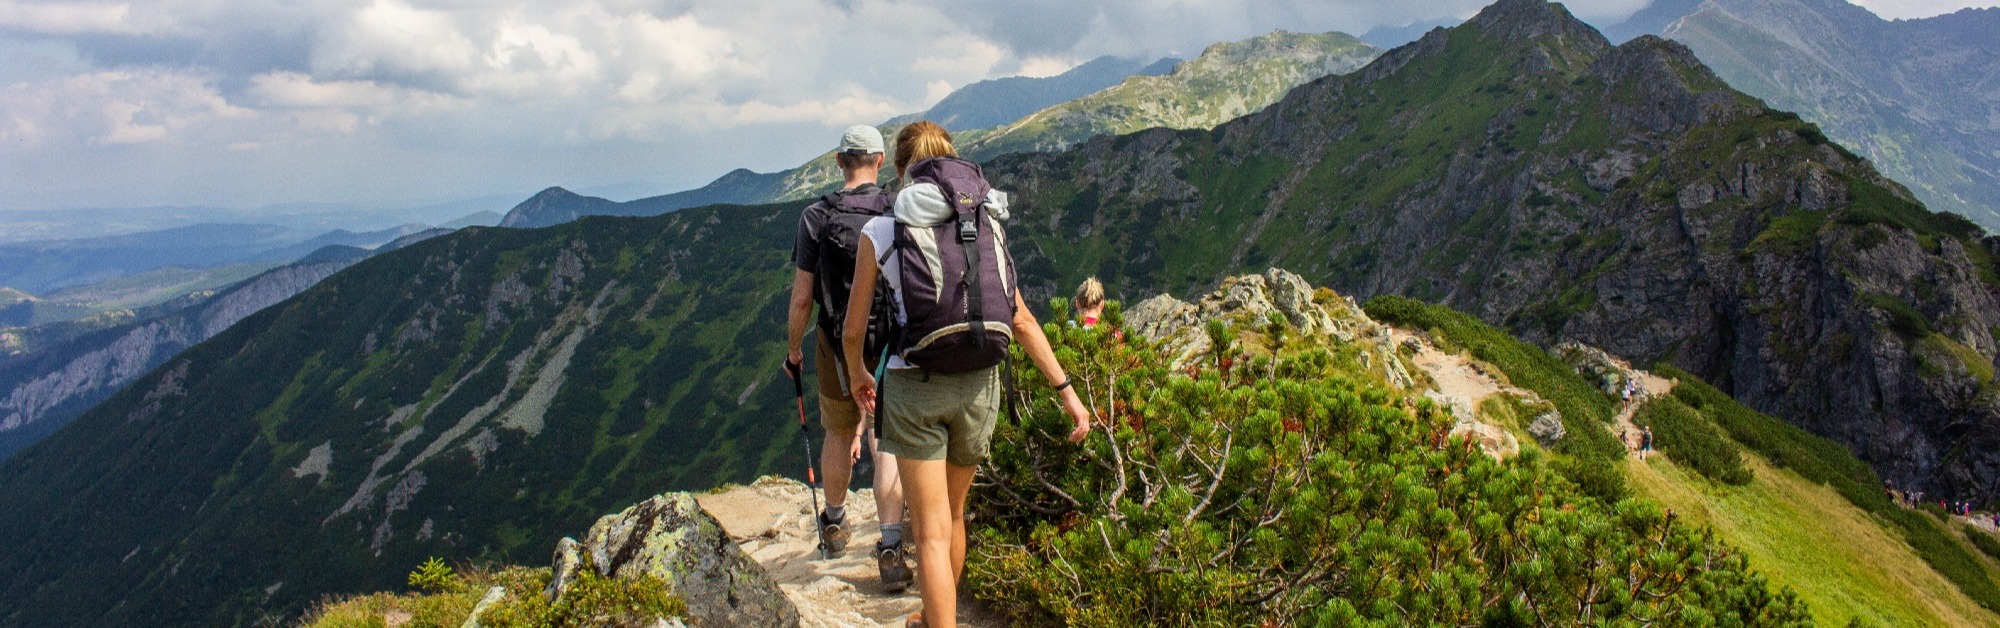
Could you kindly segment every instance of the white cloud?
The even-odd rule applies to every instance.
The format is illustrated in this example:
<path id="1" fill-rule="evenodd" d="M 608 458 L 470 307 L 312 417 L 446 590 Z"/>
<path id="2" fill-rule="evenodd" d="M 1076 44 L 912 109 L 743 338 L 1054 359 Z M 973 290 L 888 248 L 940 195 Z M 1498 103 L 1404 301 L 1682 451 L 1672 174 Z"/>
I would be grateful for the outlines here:
<path id="1" fill-rule="evenodd" d="M 231 104 L 202 77 L 165 70 L 115 70 L 94 72 L 40 82 L 21 82 L 0 90 L 0 111 L 6 111 L 0 125 L 0 143 L 36 148 L 51 145 L 91 145 L 147 143 L 168 140 L 177 133 L 215 123 L 226 123 L 255 117 L 252 111 Z"/>
<path id="2" fill-rule="evenodd" d="M 1978 8 L 2000 6 L 1991 0 L 1853 0 L 1855 4 L 1859 5 L 1886 19 L 1912 19 L 1928 17 L 1950 13 L 1967 8 Z"/>
<path id="3" fill-rule="evenodd" d="M 58 35 L 101 34 L 144 34 L 162 32 L 172 26 L 169 20 L 134 17 L 130 4 L 74 3 L 27 3 L 14 0 L 0 0 L 0 28 L 11 28 L 38 33 Z"/>

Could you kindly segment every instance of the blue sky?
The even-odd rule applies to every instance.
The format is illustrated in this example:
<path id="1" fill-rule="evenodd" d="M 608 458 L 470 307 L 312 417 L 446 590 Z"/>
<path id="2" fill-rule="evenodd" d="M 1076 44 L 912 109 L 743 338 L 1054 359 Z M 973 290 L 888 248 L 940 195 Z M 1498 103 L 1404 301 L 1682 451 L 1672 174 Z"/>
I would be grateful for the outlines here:
<path id="1" fill-rule="evenodd" d="M 1478 0 L 1399 1 L 1035 0 L 595 0 L 498 2 L 485 0 L 0 0 L 0 210 L 168 205 L 253 206 L 280 202 L 413 203 L 498 194 L 524 194 L 551 185 L 663 193 L 693 187 L 737 166 L 767 171 L 792 166 L 827 147 L 841 127 L 923 109 L 954 88 L 995 76 L 1052 74 L 1099 55 L 1192 55 L 1208 44 L 1281 29 L 1360 33 L 1377 26 L 1470 15 L 1485 3 Z M 1860 3 L 1886 17 L 1920 17 L 1993 2 L 1954 0 L 1871 0 Z M 1643 6 L 1647 0 L 1592 0 L 1567 3 L 1581 17 L 1606 25 Z"/>

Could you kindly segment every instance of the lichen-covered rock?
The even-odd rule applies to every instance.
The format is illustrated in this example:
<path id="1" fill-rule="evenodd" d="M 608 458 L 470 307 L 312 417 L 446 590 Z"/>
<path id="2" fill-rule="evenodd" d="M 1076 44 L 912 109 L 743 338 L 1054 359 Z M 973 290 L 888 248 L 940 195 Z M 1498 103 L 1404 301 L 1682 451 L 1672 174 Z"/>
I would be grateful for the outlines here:
<path id="1" fill-rule="evenodd" d="M 1552 411 L 1541 415 L 1530 424 L 1527 429 L 1530 435 L 1545 447 L 1552 447 L 1566 436 L 1566 431 L 1557 412 Z"/>
<path id="2" fill-rule="evenodd" d="M 801 622 L 796 608 L 759 565 L 730 540 L 718 522 L 700 507 L 692 495 L 685 493 L 662 494 L 618 513 L 600 518 L 580 544 L 568 539 L 558 545 L 557 564 L 551 587 L 559 595 L 585 560 L 598 573 L 625 579 L 647 574 L 667 583 L 686 604 L 689 617 L 696 626 L 798 626 Z M 573 544 L 580 559 L 566 565 L 564 543 Z"/>
<path id="3" fill-rule="evenodd" d="M 506 588 L 501 586 L 494 586 L 489 588 L 483 597 L 474 607 L 463 624 L 461 624 L 461 628 L 480 628 L 482 625 L 479 620 L 482 614 L 490 608 L 504 600 L 507 594 Z"/>
<path id="4" fill-rule="evenodd" d="M 547 597 L 554 598 L 567 589 L 575 579 L 577 571 L 583 564 L 582 546 L 572 538 L 565 537 L 558 542 L 552 562 L 552 577 L 550 583 L 544 592 Z"/>

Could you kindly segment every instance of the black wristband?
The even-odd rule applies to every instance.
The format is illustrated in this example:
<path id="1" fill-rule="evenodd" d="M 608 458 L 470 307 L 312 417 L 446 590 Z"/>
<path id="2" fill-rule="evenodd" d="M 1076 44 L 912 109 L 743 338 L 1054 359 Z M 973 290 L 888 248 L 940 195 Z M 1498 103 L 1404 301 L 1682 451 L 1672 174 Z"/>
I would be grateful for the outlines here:
<path id="1" fill-rule="evenodd" d="M 1066 378 L 1061 384 L 1054 386 L 1053 390 L 1058 391 L 1058 392 L 1068 388 L 1072 386 L 1072 379 Z"/>

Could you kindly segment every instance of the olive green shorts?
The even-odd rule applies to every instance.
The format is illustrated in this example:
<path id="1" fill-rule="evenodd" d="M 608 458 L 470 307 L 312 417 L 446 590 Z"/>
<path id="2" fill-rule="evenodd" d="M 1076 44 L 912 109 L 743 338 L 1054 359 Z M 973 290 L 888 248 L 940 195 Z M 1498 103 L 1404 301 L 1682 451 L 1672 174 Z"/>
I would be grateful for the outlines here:
<path id="1" fill-rule="evenodd" d="M 899 457 L 920 460 L 945 460 L 948 464 L 965 467 L 976 467 L 987 459 L 1001 400 L 999 370 L 995 367 L 961 374 L 926 373 L 917 369 L 889 369 L 881 391 L 883 405 L 881 450 Z"/>

